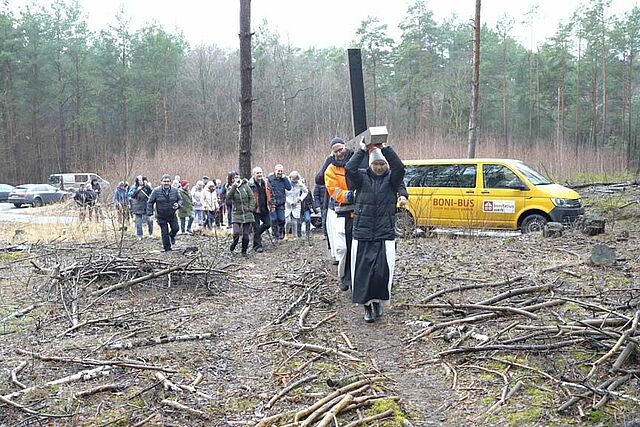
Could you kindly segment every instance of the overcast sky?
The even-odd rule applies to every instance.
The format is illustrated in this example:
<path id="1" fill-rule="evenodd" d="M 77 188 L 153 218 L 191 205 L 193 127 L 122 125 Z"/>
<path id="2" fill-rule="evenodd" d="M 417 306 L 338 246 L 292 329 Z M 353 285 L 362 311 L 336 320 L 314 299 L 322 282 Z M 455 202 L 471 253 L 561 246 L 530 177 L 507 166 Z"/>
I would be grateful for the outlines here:
<path id="1" fill-rule="evenodd" d="M 404 18 L 408 5 L 414 1 L 400 0 L 252 0 L 252 28 L 256 29 L 259 23 L 264 19 L 295 47 L 326 47 L 330 46 L 345 47 L 353 40 L 356 28 L 368 16 L 376 17 L 389 26 L 389 34 L 397 39 L 400 35 L 397 25 Z M 238 48 L 239 0 L 78 0 L 88 17 L 89 24 L 93 30 L 99 30 L 114 22 L 116 12 L 123 4 L 134 30 L 153 20 L 169 31 L 177 28 L 182 31 L 191 45 L 213 43 L 220 47 L 233 49 Z M 567 21 L 580 4 L 581 0 L 482 0 L 481 20 L 494 29 L 497 21 L 506 13 L 515 21 L 513 33 L 525 47 L 532 47 L 549 37 L 555 32 L 560 21 Z M 461 21 L 470 21 L 474 15 L 475 0 L 426 0 L 438 23 L 455 13 Z M 630 10 L 637 0 L 613 0 L 608 14 L 620 15 Z M 527 19 L 524 14 L 536 6 L 537 10 L 532 26 L 523 22 Z M 24 1 L 18 0 L 9 0 L 15 6 Z"/>

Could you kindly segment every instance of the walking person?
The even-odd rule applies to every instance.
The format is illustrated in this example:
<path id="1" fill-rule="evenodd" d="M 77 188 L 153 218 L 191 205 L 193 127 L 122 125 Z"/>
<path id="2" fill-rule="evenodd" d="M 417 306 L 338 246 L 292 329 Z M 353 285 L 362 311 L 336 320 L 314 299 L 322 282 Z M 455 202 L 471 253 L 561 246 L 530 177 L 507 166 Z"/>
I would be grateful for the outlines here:
<path id="1" fill-rule="evenodd" d="M 329 239 L 327 234 L 326 219 L 328 207 L 328 197 L 327 193 L 326 188 L 323 183 L 320 185 L 316 183 L 314 187 L 313 194 L 313 201 L 314 213 L 318 209 L 320 210 L 322 225 L 323 237 L 327 242 L 328 248 L 330 249 Z M 324 178 L 323 176 L 322 182 L 324 182 Z"/>
<path id="2" fill-rule="evenodd" d="M 152 212 L 155 205 L 156 219 L 161 229 L 163 249 L 166 252 L 171 251 L 172 247 L 175 243 L 175 238 L 178 232 L 179 228 L 176 212 L 182 205 L 182 200 L 179 192 L 176 188 L 172 187 L 172 182 L 170 176 L 166 174 L 161 177 L 161 185 L 155 188 L 150 195 L 147 205 L 147 211 Z"/>
<path id="3" fill-rule="evenodd" d="M 304 222 L 305 228 L 305 235 L 308 243 L 311 247 L 311 216 L 312 212 L 317 213 L 317 209 L 314 205 L 314 199 L 311 191 L 307 191 L 306 197 L 302 200 L 301 207 L 301 219 L 298 226 L 298 236 L 301 237 L 302 222 Z M 305 179 L 302 179 L 302 183 L 306 185 Z"/>
<path id="4" fill-rule="evenodd" d="M 217 196 L 218 204 L 218 209 L 215 216 L 215 223 L 216 227 L 221 227 L 224 220 L 224 216 L 226 212 L 226 188 L 222 185 L 222 181 L 219 179 L 215 179 L 216 192 Z"/>
<path id="5" fill-rule="evenodd" d="M 141 240 L 143 236 L 143 223 L 147 225 L 149 237 L 153 234 L 153 211 L 147 211 L 147 203 L 152 191 L 151 187 L 142 176 L 137 176 L 133 185 L 130 187 L 128 196 L 130 200 L 132 213 L 134 217 L 136 228 L 136 233 L 138 240 Z"/>
<path id="6" fill-rule="evenodd" d="M 237 174 L 235 180 L 229 188 L 227 192 L 227 200 L 231 202 L 233 211 L 232 215 L 233 221 L 233 240 L 230 249 L 233 254 L 240 238 L 242 235 L 241 248 L 241 255 L 246 257 L 249 244 L 250 236 L 254 221 L 255 201 L 253 192 L 247 180 L 242 178 Z"/>
<path id="7" fill-rule="evenodd" d="M 263 252 L 262 239 L 262 234 L 271 227 L 270 212 L 270 207 L 272 200 L 271 190 L 264 179 L 263 174 L 263 170 L 259 167 L 255 167 L 252 172 L 253 177 L 249 180 L 249 184 L 253 192 L 255 203 L 253 230 L 253 250 L 258 253 Z"/>
<path id="8" fill-rule="evenodd" d="M 383 315 L 383 303 L 389 303 L 395 264 L 396 249 L 395 244 L 395 220 L 397 197 L 405 172 L 404 165 L 393 149 L 387 146 L 381 149 L 373 146 L 367 147 L 361 142 L 360 147 L 346 165 L 346 172 L 351 186 L 357 193 L 355 204 L 356 215 L 353 224 L 353 238 L 351 250 L 352 302 L 364 306 L 364 320 L 369 323 Z M 359 170 L 359 165 L 368 152 L 369 156 L 369 168 Z"/>
<path id="9" fill-rule="evenodd" d="M 95 194 L 92 190 L 91 186 L 88 182 L 84 184 L 80 184 L 78 189 L 74 195 L 74 200 L 78 206 L 80 211 L 79 214 L 79 218 L 82 223 L 85 219 L 88 216 L 89 221 L 91 221 L 93 211 L 96 200 Z"/>
<path id="10" fill-rule="evenodd" d="M 353 153 L 348 149 L 341 138 L 335 137 L 330 141 L 331 154 L 325 163 L 326 167 L 324 174 L 324 184 L 329 198 L 327 216 L 327 228 L 332 256 L 334 260 L 334 264 L 338 264 L 338 275 L 340 279 L 340 290 L 347 291 L 351 285 L 351 272 L 349 267 L 351 256 L 352 226 L 354 214 L 354 192 L 349 189 L 346 177 L 345 166 Z"/>
<path id="11" fill-rule="evenodd" d="M 120 226 L 120 230 L 127 230 L 130 220 L 129 198 L 128 195 L 128 185 L 124 181 L 120 181 L 118 185 L 114 191 L 113 198 L 113 202 L 116 208 L 118 215 L 117 221 Z"/>
<path id="12" fill-rule="evenodd" d="M 273 204 L 271 208 L 271 214 L 272 234 L 275 240 L 280 240 L 284 239 L 285 233 L 285 214 L 286 192 L 287 190 L 291 190 L 291 183 L 288 177 L 284 173 L 284 166 L 278 163 L 274 168 L 274 172 L 270 174 L 267 179 L 268 184 L 271 189 Z"/>
<path id="13" fill-rule="evenodd" d="M 300 175 L 296 170 L 289 173 L 289 179 L 291 183 L 291 189 L 285 191 L 286 200 L 285 207 L 285 226 L 291 228 L 291 235 L 297 238 L 301 237 L 300 223 L 302 212 L 302 203 L 308 194 L 308 189 L 302 182 Z"/>
<path id="14" fill-rule="evenodd" d="M 189 190 L 189 182 L 186 180 L 180 180 L 180 186 L 179 193 L 182 199 L 183 204 L 178 211 L 178 216 L 180 224 L 180 228 L 181 234 L 191 234 L 191 228 L 194 221 L 193 212 L 193 208 L 194 204 L 192 196 Z"/>
<path id="15" fill-rule="evenodd" d="M 232 203 L 228 196 L 228 192 L 230 188 L 233 184 L 238 176 L 238 173 L 235 171 L 229 171 L 227 177 L 227 182 L 225 186 L 225 202 L 228 220 L 227 223 L 227 228 L 232 228 L 233 221 L 232 220 L 233 213 L 232 210 Z"/>
<path id="16" fill-rule="evenodd" d="M 193 202 L 193 210 L 197 223 L 200 228 L 204 226 L 204 197 L 203 193 L 204 189 L 204 185 L 202 181 L 198 181 L 195 186 L 192 190 L 191 195 Z"/>
<path id="17" fill-rule="evenodd" d="M 212 181 L 209 181 L 205 189 L 202 194 L 203 202 L 204 226 L 209 229 L 213 228 L 215 225 L 215 218 L 216 214 L 219 209 L 218 201 L 217 196 L 215 185 Z"/>

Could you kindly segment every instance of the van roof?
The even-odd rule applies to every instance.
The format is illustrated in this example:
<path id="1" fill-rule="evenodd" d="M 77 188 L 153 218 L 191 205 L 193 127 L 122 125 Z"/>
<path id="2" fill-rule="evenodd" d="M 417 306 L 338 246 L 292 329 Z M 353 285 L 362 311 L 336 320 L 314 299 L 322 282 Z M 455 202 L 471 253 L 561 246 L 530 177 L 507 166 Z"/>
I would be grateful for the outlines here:
<path id="1" fill-rule="evenodd" d="M 520 164 L 524 163 L 520 160 L 500 158 L 453 158 L 449 159 L 433 159 L 411 160 L 403 160 L 404 165 L 417 165 L 440 164 L 447 164 L 456 163 L 463 164 L 486 163 L 500 163 L 513 165 L 516 164 Z"/>

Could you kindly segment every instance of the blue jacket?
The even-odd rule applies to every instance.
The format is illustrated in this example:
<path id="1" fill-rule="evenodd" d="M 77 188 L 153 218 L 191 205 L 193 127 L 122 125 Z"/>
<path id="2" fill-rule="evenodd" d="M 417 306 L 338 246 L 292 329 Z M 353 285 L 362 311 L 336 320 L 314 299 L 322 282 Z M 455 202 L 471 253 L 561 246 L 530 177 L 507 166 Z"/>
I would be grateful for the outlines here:
<path id="1" fill-rule="evenodd" d="M 272 193 L 272 200 L 273 204 L 277 207 L 284 207 L 286 200 L 286 195 L 285 191 L 291 190 L 292 188 L 291 183 L 288 177 L 283 175 L 281 178 L 277 178 L 273 172 L 268 176 L 267 180 Z"/>

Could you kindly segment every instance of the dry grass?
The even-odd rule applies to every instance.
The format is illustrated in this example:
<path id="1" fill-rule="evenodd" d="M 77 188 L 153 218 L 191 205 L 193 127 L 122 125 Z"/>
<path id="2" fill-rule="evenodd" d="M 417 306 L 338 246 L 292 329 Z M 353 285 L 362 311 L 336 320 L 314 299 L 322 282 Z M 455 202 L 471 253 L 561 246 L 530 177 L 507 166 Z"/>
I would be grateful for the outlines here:
<path id="1" fill-rule="evenodd" d="M 496 140 L 481 140 L 477 147 L 477 157 L 513 158 L 523 160 L 557 182 L 580 182 L 613 179 L 619 179 L 626 176 L 624 154 L 619 150 L 604 149 L 597 152 L 590 149 L 583 149 L 576 153 L 575 147 L 555 144 L 539 141 L 530 144 L 516 143 L 508 151 Z M 237 152 L 218 153 L 204 153 L 193 147 L 175 145 L 157 150 L 155 157 L 149 157 L 141 154 L 136 157 L 130 176 L 122 177 L 124 172 L 113 166 L 104 172 L 107 179 L 113 182 L 125 179 L 131 181 L 136 174 L 146 175 L 154 182 L 158 182 L 161 174 L 179 175 L 193 184 L 204 175 L 224 180 L 228 171 L 238 169 Z M 328 143 L 313 141 L 301 141 L 295 152 L 288 152 L 282 147 L 266 148 L 260 140 L 254 143 L 252 164 L 263 168 L 266 173 L 270 172 L 275 164 L 282 163 L 286 171 L 298 170 L 306 180 L 312 180 L 329 151 Z M 403 138 L 391 136 L 390 141 L 403 159 L 448 158 L 466 157 L 467 144 L 465 140 L 426 135 L 422 137 Z M 119 160 L 113 164 L 123 164 Z"/>

